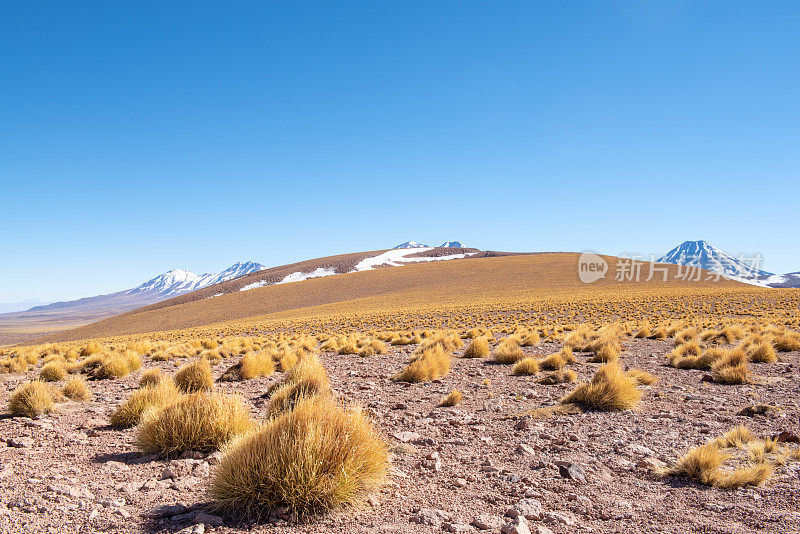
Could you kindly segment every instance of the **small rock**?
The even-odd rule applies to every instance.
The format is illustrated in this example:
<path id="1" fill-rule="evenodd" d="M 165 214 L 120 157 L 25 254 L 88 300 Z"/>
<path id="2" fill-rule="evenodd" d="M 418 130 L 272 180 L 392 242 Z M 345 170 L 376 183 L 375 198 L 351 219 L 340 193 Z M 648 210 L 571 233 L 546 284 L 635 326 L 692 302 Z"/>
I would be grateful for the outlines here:
<path id="1" fill-rule="evenodd" d="M 582 467 L 577 464 L 572 463 L 566 466 L 563 465 L 559 466 L 559 472 L 561 476 L 577 482 L 584 483 L 586 482 L 586 477 L 585 472 Z"/>
<path id="2" fill-rule="evenodd" d="M 481 530 L 493 530 L 495 531 L 503 527 L 504 521 L 501 517 L 488 514 L 481 514 L 473 519 L 471 523 L 473 526 Z"/>
<path id="3" fill-rule="evenodd" d="M 448 532 L 459 533 L 472 532 L 473 528 L 469 525 L 465 524 L 446 522 L 442 524 L 442 529 Z"/>
<path id="4" fill-rule="evenodd" d="M 26 436 L 16 437 L 6 439 L 9 446 L 17 448 L 30 448 L 34 446 L 35 442 L 31 437 Z"/>
<path id="5" fill-rule="evenodd" d="M 424 508 L 419 510 L 411 516 L 410 521 L 417 524 L 433 526 L 439 526 L 443 523 L 451 519 L 448 513 L 437 509 Z"/>
<path id="6" fill-rule="evenodd" d="M 512 517 L 522 516 L 531 520 L 537 520 L 541 519 L 543 512 L 542 505 L 538 500 L 531 498 L 524 498 L 516 504 L 508 509 L 506 515 Z"/>
<path id="7" fill-rule="evenodd" d="M 421 439 L 421 435 L 415 432 L 407 431 L 403 431 L 392 434 L 392 436 L 399 441 L 405 443 L 416 441 Z"/>
<path id="8" fill-rule="evenodd" d="M 536 451 L 530 446 L 526 444 L 522 443 L 517 446 L 516 451 L 517 453 L 531 456 L 535 456 L 536 455 Z"/>
<path id="9" fill-rule="evenodd" d="M 154 518 L 162 518 L 171 517 L 185 513 L 187 509 L 187 507 L 181 504 L 177 504 L 173 505 L 163 505 L 148 511 L 143 514 L 145 517 Z"/>
<path id="10" fill-rule="evenodd" d="M 220 451 L 215 451 L 215 452 L 209 455 L 206 459 L 207 463 L 211 465 L 217 465 L 221 462 L 223 455 Z"/>
<path id="11" fill-rule="evenodd" d="M 200 511 L 202 512 L 197 513 L 193 520 L 197 524 L 202 524 L 207 526 L 216 527 L 225 524 L 221 517 Z"/>
<path id="12" fill-rule="evenodd" d="M 572 515 L 565 512 L 547 512 L 544 517 L 544 522 L 550 524 L 556 524 L 571 525 L 575 524 L 576 520 Z"/>
<path id="13" fill-rule="evenodd" d="M 531 534 L 531 531 L 525 518 L 521 516 L 518 516 L 508 523 L 504 525 L 501 529 L 501 534 Z"/>

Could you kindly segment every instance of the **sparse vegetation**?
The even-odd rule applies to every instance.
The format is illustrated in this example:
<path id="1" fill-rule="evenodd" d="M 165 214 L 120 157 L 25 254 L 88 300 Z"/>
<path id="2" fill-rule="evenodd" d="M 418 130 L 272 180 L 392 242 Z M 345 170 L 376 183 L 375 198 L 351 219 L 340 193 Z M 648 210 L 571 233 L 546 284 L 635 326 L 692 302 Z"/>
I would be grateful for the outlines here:
<path id="1" fill-rule="evenodd" d="M 32 381 L 21 386 L 14 391 L 11 396 L 8 407 L 11 414 L 15 416 L 23 416 L 32 418 L 52 412 L 54 403 L 52 387 L 44 382 L 36 381 Z"/>
<path id="2" fill-rule="evenodd" d="M 174 377 L 175 384 L 183 391 L 188 393 L 211 390 L 214 385 L 211 367 L 209 362 L 203 358 L 190 363 L 186 364 L 177 371 Z"/>
<path id="3" fill-rule="evenodd" d="M 456 389 L 452 391 L 446 396 L 442 398 L 438 405 L 441 407 L 450 407 L 458 405 L 462 401 L 463 397 L 462 393 Z"/>
<path id="4" fill-rule="evenodd" d="M 562 399 L 562 403 L 573 403 L 600 410 L 609 410 L 613 411 L 631 409 L 637 405 L 641 397 L 641 393 L 636 386 L 638 381 L 626 375 L 618 364 L 611 362 L 600 367 L 590 382 L 578 385 L 574 390 Z"/>
<path id="5" fill-rule="evenodd" d="M 284 505 L 297 514 L 330 510 L 358 504 L 386 478 L 389 466 L 387 444 L 359 408 L 340 408 L 328 397 L 315 396 L 302 401 L 291 411 L 285 412 L 228 446 L 209 488 L 209 494 L 218 510 L 246 517 L 261 518 L 276 506 Z"/>
<path id="6" fill-rule="evenodd" d="M 136 444 L 145 453 L 164 453 L 172 455 L 179 454 L 187 450 L 206 451 L 217 449 L 233 438 L 248 431 L 252 425 L 249 412 L 241 397 L 205 392 L 196 392 L 184 396 L 160 410 L 149 410 L 144 413 L 137 429 Z"/>

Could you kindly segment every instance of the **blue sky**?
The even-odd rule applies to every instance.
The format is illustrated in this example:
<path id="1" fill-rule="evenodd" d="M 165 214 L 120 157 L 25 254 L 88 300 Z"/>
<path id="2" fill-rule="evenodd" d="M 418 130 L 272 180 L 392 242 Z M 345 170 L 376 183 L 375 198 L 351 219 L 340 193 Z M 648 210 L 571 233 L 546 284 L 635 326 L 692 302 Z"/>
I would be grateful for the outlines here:
<path id="1" fill-rule="evenodd" d="M 385 248 L 409 239 L 434 243 L 456 239 L 484 249 L 531 251 L 595 249 L 610 254 L 664 252 L 685 239 L 705 239 L 732 253 L 760 252 L 773 273 L 800 270 L 797 224 L 800 187 L 800 6 L 796 2 L 626 1 L 610 2 L 70 2 L 0 2 L 0 212 L 3 240 L 0 256 L 0 303 L 30 298 L 67 299 L 124 289 L 173 267 L 213 272 L 244 258 L 274 265 L 338 253 Z"/>

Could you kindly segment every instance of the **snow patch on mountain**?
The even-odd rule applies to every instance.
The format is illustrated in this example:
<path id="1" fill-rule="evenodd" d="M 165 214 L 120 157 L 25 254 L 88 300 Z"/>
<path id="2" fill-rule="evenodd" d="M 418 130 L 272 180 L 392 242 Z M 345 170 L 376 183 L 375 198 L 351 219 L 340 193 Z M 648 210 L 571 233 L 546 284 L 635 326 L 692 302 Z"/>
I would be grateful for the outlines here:
<path id="1" fill-rule="evenodd" d="M 307 273 L 299 272 L 294 272 L 288 275 L 276 284 L 296 282 L 309 279 L 335 275 L 337 274 L 335 270 L 331 268 L 321 268 L 321 267 Z"/>
<path id="2" fill-rule="evenodd" d="M 160 297 L 170 297 L 197 290 L 215 284 L 233 279 L 254 272 L 267 268 L 259 263 L 247 261 L 249 262 L 239 262 L 218 273 L 207 273 L 200 275 L 184 269 L 173 269 L 154 278 L 132 289 L 122 292 L 126 295 L 156 295 Z"/>
<path id="3" fill-rule="evenodd" d="M 402 249 L 393 249 L 373 257 L 362 259 L 354 268 L 355 271 L 364 271 L 373 269 L 379 267 L 396 266 L 400 266 L 412 263 L 434 261 L 439 261 L 463 258 L 476 253 L 453 254 L 444 256 L 429 257 L 425 256 L 408 257 L 409 255 L 427 252 L 433 249 L 432 247 L 423 247 L 425 248 Z"/>
<path id="4" fill-rule="evenodd" d="M 438 248 L 468 248 L 464 244 L 458 241 L 447 241 L 438 246 L 440 247 Z"/>
<path id="5" fill-rule="evenodd" d="M 423 244 L 413 241 L 408 241 L 393 247 L 393 250 L 398 249 L 421 248 L 432 248 L 427 245 Z"/>
<path id="6" fill-rule="evenodd" d="M 697 241 L 686 241 L 679 245 L 657 260 L 658 263 L 666 263 L 699 267 L 732 278 L 752 279 L 769 276 L 773 274 L 758 269 L 761 259 L 759 255 L 749 258 L 742 255 L 736 258 L 702 240 Z"/>

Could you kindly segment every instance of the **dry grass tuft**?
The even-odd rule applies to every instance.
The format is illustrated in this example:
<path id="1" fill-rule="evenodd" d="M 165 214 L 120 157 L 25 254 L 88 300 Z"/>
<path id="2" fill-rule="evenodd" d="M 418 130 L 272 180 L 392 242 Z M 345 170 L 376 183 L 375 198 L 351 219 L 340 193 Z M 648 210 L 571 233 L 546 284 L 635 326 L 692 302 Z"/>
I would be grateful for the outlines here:
<path id="1" fill-rule="evenodd" d="M 517 361 L 512 370 L 512 375 L 523 376 L 537 375 L 540 371 L 540 361 L 533 357 L 525 357 L 518 361 Z"/>
<path id="2" fill-rule="evenodd" d="M 15 416 L 24 416 L 32 418 L 51 412 L 54 404 L 53 389 L 50 385 L 40 381 L 31 381 L 17 388 L 12 394 L 8 404 L 9 412 Z"/>
<path id="3" fill-rule="evenodd" d="M 159 368 L 151 368 L 143 373 L 140 377 L 138 383 L 139 387 L 152 386 L 158 384 L 163 378 L 163 374 Z"/>
<path id="4" fill-rule="evenodd" d="M 577 381 L 577 374 L 573 370 L 567 369 L 550 372 L 545 376 L 538 380 L 538 383 L 545 385 L 553 385 L 563 383 L 571 383 Z"/>
<path id="5" fill-rule="evenodd" d="M 596 409 L 607 411 L 614 411 L 632 409 L 637 405 L 642 394 L 636 387 L 636 380 L 627 376 L 618 364 L 611 362 L 600 367 L 590 382 L 581 384 L 574 390 L 562 399 L 561 403 L 573 403 Z"/>
<path id="6" fill-rule="evenodd" d="M 549 356 L 540 362 L 540 367 L 545 370 L 554 371 L 562 369 L 567 365 L 576 362 L 571 348 L 567 346 L 560 351 Z"/>
<path id="7" fill-rule="evenodd" d="M 175 402 L 181 395 L 173 381 L 167 378 L 163 378 L 157 384 L 144 386 L 140 389 L 133 392 L 129 398 L 117 408 L 110 417 L 111 425 L 122 428 L 128 428 L 138 424 L 144 412 L 149 409 L 160 409 Z"/>
<path id="8" fill-rule="evenodd" d="M 40 371 L 39 378 L 41 381 L 54 382 L 62 380 L 67 376 L 67 371 L 63 362 L 59 361 L 52 361 L 44 365 Z"/>
<path id="9" fill-rule="evenodd" d="M 716 361 L 711 367 L 715 382 L 727 384 L 743 384 L 747 382 L 749 377 L 748 362 L 748 358 L 742 349 L 734 349 L 725 353 L 723 357 Z"/>
<path id="10" fill-rule="evenodd" d="M 495 350 L 493 356 L 493 360 L 498 363 L 505 364 L 510 364 L 515 363 L 525 357 L 524 353 L 518 344 L 512 338 L 504 338 L 498 345 Z"/>
<path id="11" fill-rule="evenodd" d="M 202 392 L 197 392 L 182 397 L 160 410 L 148 410 L 144 413 L 137 429 L 136 444 L 145 453 L 165 453 L 169 455 L 179 454 L 188 450 L 207 451 L 217 449 L 225 443 L 236 436 L 248 431 L 252 427 L 249 411 L 241 397 Z"/>
<path id="12" fill-rule="evenodd" d="M 204 359 L 200 359 L 183 366 L 177 371 L 173 378 L 176 385 L 184 392 L 189 393 L 200 391 L 206 391 L 212 389 L 214 384 L 210 363 Z"/>
<path id="13" fill-rule="evenodd" d="M 340 408 L 330 398 L 314 397 L 302 401 L 292 411 L 284 413 L 230 444 L 210 484 L 208 493 L 218 511 L 256 518 L 263 517 L 277 506 L 286 506 L 295 514 L 319 512 L 355 505 L 380 486 L 386 477 L 389 466 L 387 445 L 360 408 Z"/>
<path id="14" fill-rule="evenodd" d="M 68 381 L 62 389 L 62 393 L 68 398 L 77 401 L 89 401 L 92 397 L 91 392 L 83 379 L 79 377 L 74 377 Z"/>
<path id="15" fill-rule="evenodd" d="M 490 348 L 488 340 L 484 337 L 478 337 L 473 340 L 465 350 L 462 357 L 467 358 L 486 358 L 490 353 Z"/>
<path id="16" fill-rule="evenodd" d="M 394 376 L 394 380 L 406 382 L 423 382 L 438 379 L 446 376 L 450 369 L 451 362 L 449 354 L 438 344 L 425 350 L 401 372 Z"/>
<path id="17" fill-rule="evenodd" d="M 774 471 L 774 466 L 785 462 L 785 457 L 777 455 L 779 443 L 772 440 L 763 441 L 756 438 L 746 427 L 742 425 L 703 445 L 693 448 L 671 467 L 660 471 L 663 476 L 681 476 L 693 479 L 705 485 L 726 489 L 734 489 L 749 485 L 758 486 L 768 479 Z M 727 468 L 723 465 L 730 460 L 738 461 L 739 467 Z M 775 458 L 768 458 L 771 453 Z"/>
<path id="18" fill-rule="evenodd" d="M 646 371 L 638 369 L 631 369 L 626 372 L 627 376 L 635 380 L 638 385 L 651 385 L 655 383 L 658 379 L 656 376 Z"/>
<path id="19" fill-rule="evenodd" d="M 455 389 L 446 396 L 442 398 L 438 406 L 443 407 L 450 407 L 455 406 L 461 402 L 463 398 L 463 394 L 456 389 Z"/>
<path id="20" fill-rule="evenodd" d="M 245 380 L 269 376 L 275 371 L 275 363 L 271 355 L 265 351 L 259 352 L 250 352 L 244 355 L 240 361 L 241 366 L 240 369 L 242 378 Z"/>

